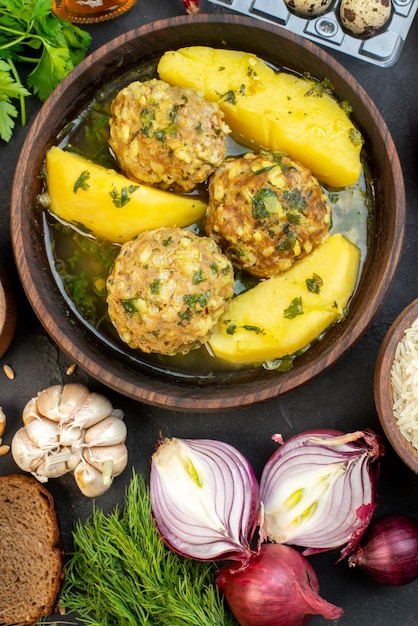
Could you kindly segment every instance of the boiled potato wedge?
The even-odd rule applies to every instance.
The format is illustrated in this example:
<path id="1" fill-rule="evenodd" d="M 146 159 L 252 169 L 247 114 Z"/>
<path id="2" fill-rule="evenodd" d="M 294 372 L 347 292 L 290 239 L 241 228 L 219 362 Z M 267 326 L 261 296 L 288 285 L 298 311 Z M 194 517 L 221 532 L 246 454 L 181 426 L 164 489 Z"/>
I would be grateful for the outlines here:
<path id="1" fill-rule="evenodd" d="M 206 210 L 206 204 L 196 196 L 184 196 L 133 182 L 114 170 L 96 164 L 78 155 L 53 146 L 46 155 L 47 184 L 50 201 L 49 209 L 56 216 L 97 236 L 115 243 L 122 243 L 133 238 L 141 232 L 163 226 L 172 226 L 185 227 L 204 217 Z"/>
<path id="2" fill-rule="evenodd" d="M 221 318 L 208 344 L 216 357 L 238 364 L 255 364 L 292 355 L 307 347 L 331 325 L 341 318 L 356 286 L 360 262 L 360 250 L 341 234 L 335 234 L 285 273 L 269 279 L 233 299 L 231 307 Z"/>
<path id="3" fill-rule="evenodd" d="M 207 99 L 218 102 L 225 115 L 225 119 L 237 141 L 255 149 L 263 149 L 286 152 L 310 169 L 322 184 L 335 188 L 347 187 L 357 181 L 361 171 L 360 155 L 362 144 L 361 135 L 337 101 L 321 88 L 320 83 L 283 72 L 276 72 L 253 54 L 238 51 L 218 49 L 202 46 L 192 46 L 165 53 L 159 61 L 158 72 L 161 79 L 173 85 L 191 87 L 202 91 Z"/>

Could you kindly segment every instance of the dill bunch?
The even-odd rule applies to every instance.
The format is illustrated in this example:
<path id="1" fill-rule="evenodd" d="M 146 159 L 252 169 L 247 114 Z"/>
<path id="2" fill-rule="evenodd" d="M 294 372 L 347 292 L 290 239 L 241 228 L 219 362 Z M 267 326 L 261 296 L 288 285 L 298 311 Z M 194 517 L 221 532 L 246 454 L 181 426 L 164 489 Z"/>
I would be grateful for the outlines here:
<path id="1" fill-rule="evenodd" d="M 67 611 L 77 613 L 84 625 L 92 626 L 236 626 L 236 622 L 226 605 L 215 584 L 217 566 L 213 563 L 197 561 L 182 557 L 165 546 L 152 521 L 149 491 L 144 479 L 134 471 L 125 495 L 124 508 L 117 507 L 107 516 L 100 508 L 94 508 L 91 518 L 84 523 L 78 522 L 73 530 L 74 550 L 66 564 L 64 584 L 60 596 L 60 603 Z"/>

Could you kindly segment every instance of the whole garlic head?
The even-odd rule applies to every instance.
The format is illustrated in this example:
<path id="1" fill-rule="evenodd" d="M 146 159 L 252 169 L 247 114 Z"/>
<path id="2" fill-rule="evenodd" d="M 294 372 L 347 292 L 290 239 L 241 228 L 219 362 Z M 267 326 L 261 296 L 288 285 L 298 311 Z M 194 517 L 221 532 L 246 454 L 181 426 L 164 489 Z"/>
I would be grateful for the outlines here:
<path id="1" fill-rule="evenodd" d="M 31 398 L 23 409 L 22 418 L 24 426 L 17 431 L 13 439 L 11 448 L 13 457 L 17 465 L 24 471 L 31 472 L 41 483 L 69 472 L 73 472 L 76 483 L 84 495 L 91 497 L 99 496 L 109 488 L 115 476 L 119 475 L 126 467 L 128 459 L 128 453 L 125 443 L 127 432 L 126 426 L 123 421 L 124 413 L 119 409 L 114 409 L 110 401 L 103 395 L 93 392 L 83 385 L 71 383 L 63 386 L 55 385 L 42 390 L 35 398 Z"/>

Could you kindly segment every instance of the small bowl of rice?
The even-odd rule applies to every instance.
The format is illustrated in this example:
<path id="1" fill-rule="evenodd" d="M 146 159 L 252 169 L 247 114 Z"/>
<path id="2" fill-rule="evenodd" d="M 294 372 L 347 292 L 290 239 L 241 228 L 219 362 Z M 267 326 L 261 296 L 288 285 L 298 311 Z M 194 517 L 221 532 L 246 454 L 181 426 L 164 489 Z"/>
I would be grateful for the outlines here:
<path id="1" fill-rule="evenodd" d="M 384 432 L 388 440 L 397 454 L 411 470 L 418 474 L 418 299 L 416 299 L 401 312 L 389 329 L 380 348 L 376 364 L 374 384 L 374 393 L 377 412 Z"/>

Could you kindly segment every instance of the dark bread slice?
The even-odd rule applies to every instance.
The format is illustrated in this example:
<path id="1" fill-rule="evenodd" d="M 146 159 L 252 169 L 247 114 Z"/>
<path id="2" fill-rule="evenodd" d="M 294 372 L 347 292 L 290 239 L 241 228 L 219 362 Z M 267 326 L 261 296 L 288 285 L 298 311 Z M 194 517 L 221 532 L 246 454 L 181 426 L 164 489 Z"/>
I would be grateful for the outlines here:
<path id="1" fill-rule="evenodd" d="M 0 476 L 0 624 L 31 624 L 52 613 L 61 583 L 63 554 L 59 546 L 60 536 L 53 498 L 49 491 L 33 477 L 21 474 L 10 474 L 5 476 Z"/>

